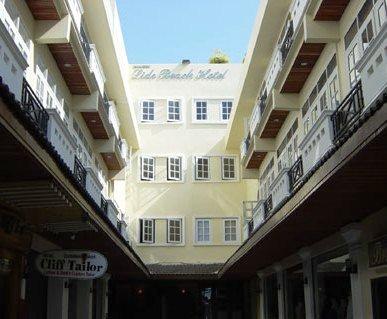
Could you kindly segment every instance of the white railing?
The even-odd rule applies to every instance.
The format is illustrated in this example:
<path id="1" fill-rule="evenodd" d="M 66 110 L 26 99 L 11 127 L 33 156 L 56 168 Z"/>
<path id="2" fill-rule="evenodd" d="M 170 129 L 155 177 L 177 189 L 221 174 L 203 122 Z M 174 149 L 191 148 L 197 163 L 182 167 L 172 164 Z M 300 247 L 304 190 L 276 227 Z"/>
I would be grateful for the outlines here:
<path id="1" fill-rule="evenodd" d="M 129 152 L 127 144 L 125 139 L 121 139 L 120 138 L 119 143 L 120 154 L 122 158 L 126 163 L 128 160 Z"/>
<path id="2" fill-rule="evenodd" d="M 16 25 L 15 23 L 6 9 L 4 0 L 0 0 L 0 19 L 8 31 L 8 32 L 14 41 L 16 45 L 19 49 L 21 53 L 27 61 L 30 53 L 30 48 L 24 39 L 19 30 L 20 21 L 20 18 L 17 18 Z"/>
<path id="3" fill-rule="evenodd" d="M 253 136 L 255 132 L 256 127 L 260 121 L 261 117 L 260 109 L 259 104 L 259 99 L 257 103 L 256 103 L 254 108 L 250 119 L 249 122 L 250 135 Z"/>
<path id="4" fill-rule="evenodd" d="M 279 47 L 276 47 L 271 60 L 267 73 L 266 72 L 265 78 L 266 88 L 268 96 L 270 96 L 271 90 L 273 87 L 277 79 L 279 73 L 282 67 L 282 56 Z"/>
<path id="5" fill-rule="evenodd" d="M 106 78 L 101 64 L 100 61 L 97 50 L 94 44 L 90 44 L 91 51 L 90 54 L 90 62 L 89 60 L 90 68 L 91 72 L 94 74 L 99 90 L 102 96 L 104 95 L 104 87 Z"/>
<path id="6" fill-rule="evenodd" d="M 115 133 L 116 137 L 120 136 L 119 135 L 120 122 L 118 117 L 115 103 L 113 101 L 109 101 L 109 106 L 110 104 L 109 111 L 109 121 L 111 124 Z"/>
<path id="7" fill-rule="evenodd" d="M 301 24 L 303 16 L 307 6 L 309 0 L 294 0 L 291 5 L 290 8 L 291 20 L 292 18 L 293 22 L 294 30 L 296 31 L 300 24 Z"/>
<path id="8" fill-rule="evenodd" d="M 288 196 L 289 196 L 290 191 L 289 182 L 289 177 L 288 173 L 289 169 L 285 168 L 283 168 L 279 173 L 278 175 L 270 187 L 270 191 L 272 196 L 273 209 L 274 208 L 278 205 Z"/>
<path id="9" fill-rule="evenodd" d="M 248 138 L 244 138 L 241 143 L 240 145 L 240 149 L 241 159 L 243 159 L 247 154 L 249 145 Z"/>
<path id="10" fill-rule="evenodd" d="M 79 33 L 80 31 L 82 19 L 82 16 L 84 12 L 84 10 L 81 1 L 77 0 L 68 0 L 68 3 L 71 15 L 76 28 L 78 31 Z"/>

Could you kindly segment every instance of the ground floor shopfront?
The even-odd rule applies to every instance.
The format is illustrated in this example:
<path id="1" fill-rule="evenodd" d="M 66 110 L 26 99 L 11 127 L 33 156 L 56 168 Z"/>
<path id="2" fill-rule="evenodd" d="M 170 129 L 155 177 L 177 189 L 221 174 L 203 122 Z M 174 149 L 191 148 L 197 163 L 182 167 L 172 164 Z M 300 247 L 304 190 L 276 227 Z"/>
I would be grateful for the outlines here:
<path id="1" fill-rule="evenodd" d="M 293 319 L 315 318 L 320 319 L 348 319 L 356 318 L 383 319 L 387 317 L 387 209 L 383 209 L 361 222 L 348 225 L 339 232 L 297 252 L 270 266 L 258 272 L 258 284 L 260 288 L 256 296 L 257 304 L 257 318 L 274 319 L 282 318 Z"/>

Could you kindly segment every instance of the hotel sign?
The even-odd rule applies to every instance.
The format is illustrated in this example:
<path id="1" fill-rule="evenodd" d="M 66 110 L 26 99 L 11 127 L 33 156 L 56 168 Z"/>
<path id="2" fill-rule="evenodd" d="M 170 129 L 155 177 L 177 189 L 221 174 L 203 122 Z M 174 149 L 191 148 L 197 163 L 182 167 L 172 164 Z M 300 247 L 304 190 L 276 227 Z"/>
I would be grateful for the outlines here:
<path id="1" fill-rule="evenodd" d="M 135 68 L 132 74 L 132 79 L 135 80 L 213 80 L 217 81 L 225 79 L 229 71 L 228 68 L 222 72 L 216 71 L 210 68 L 206 69 L 194 70 L 192 69 L 186 72 L 176 72 L 170 69 L 163 69 L 159 71 L 153 69 L 143 68 Z"/>
<path id="2" fill-rule="evenodd" d="M 104 275 L 107 269 L 107 260 L 103 255 L 93 251 L 69 250 L 54 250 L 40 254 L 36 259 L 36 266 L 39 272 L 45 276 L 85 280 L 98 278 Z"/>
<path id="3" fill-rule="evenodd" d="M 379 240 L 371 243 L 369 245 L 369 267 L 374 267 L 387 265 L 387 236 Z"/>

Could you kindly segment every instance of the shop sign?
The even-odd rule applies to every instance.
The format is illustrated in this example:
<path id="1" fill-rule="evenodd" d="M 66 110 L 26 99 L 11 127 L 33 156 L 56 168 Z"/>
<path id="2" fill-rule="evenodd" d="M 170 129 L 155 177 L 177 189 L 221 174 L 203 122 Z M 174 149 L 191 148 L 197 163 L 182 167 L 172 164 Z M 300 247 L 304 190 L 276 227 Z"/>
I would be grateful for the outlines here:
<path id="1" fill-rule="evenodd" d="M 137 68 L 133 70 L 132 79 L 135 80 L 221 80 L 225 79 L 229 71 L 228 69 L 221 72 L 215 71 L 211 68 L 205 69 L 201 69 L 196 71 L 192 69 L 186 72 L 175 72 L 170 69 L 163 69 L 159 71 L 155 71 L 154 69 L 149 69 Z"/>
<path id="2" fill-rule="evenodd" d="M 379 240 L 369 244 L 369 267 L 374 267 L 387 265 L 387 236 Z"/>
<path id="3" fill-rule="evenodd" d="M 43 274 L 44 276 L 77 279 L 83 280 L 99 278 L 99 277 L 103 276 L 107 269 L 107 260 L 102 254 L 92 251 L 70 250 L 54 250 L 45 252 L 37 256 L 36 261 L 36 266 L 39 272 Z"/>

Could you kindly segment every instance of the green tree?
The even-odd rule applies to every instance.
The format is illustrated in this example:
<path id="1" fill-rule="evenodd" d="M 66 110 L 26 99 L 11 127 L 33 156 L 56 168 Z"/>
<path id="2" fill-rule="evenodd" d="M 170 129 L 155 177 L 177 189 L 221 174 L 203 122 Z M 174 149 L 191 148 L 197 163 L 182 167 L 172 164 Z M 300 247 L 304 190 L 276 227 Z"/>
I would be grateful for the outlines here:
<path id="1" fill-rule="evenodd" d="M 220 50 L 218 49 L 219 50 L 215 50 L 215 51 L 211 57 L 209 59 L 209 63 L 214 64 L 218 64 L 229 63 L 229 59 L 228 55 L 224 53 Z"/>

